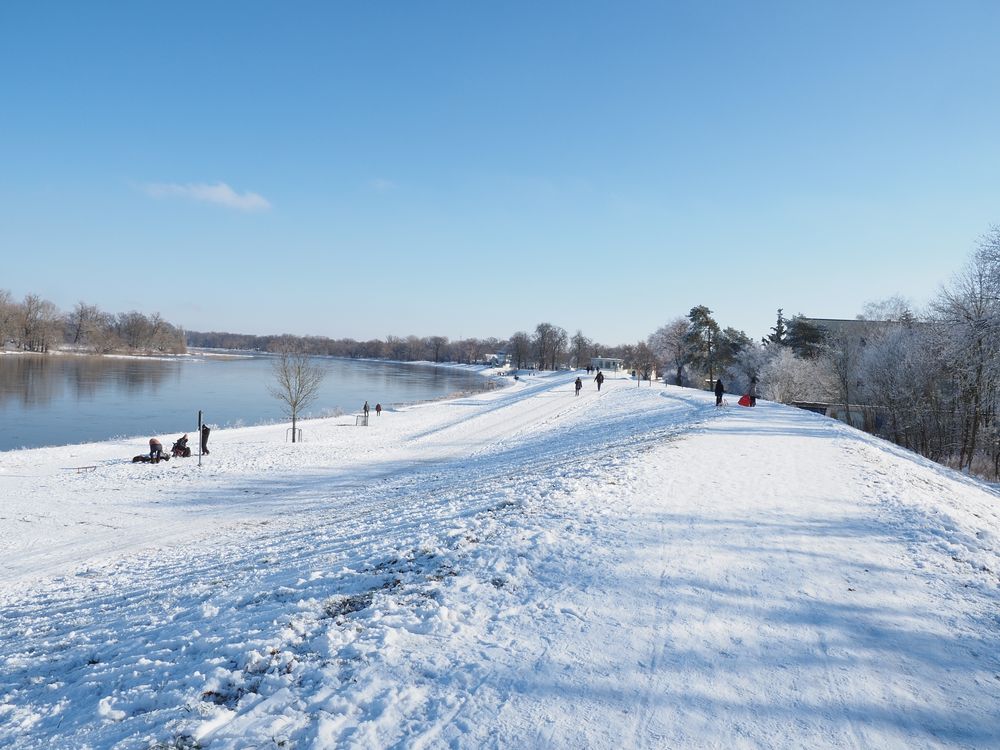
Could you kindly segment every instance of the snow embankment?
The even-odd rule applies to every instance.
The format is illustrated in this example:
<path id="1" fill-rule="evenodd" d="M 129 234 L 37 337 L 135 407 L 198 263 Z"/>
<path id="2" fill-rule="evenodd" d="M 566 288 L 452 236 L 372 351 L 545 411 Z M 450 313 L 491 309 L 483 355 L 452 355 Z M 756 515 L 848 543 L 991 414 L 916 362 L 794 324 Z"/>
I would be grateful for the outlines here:
<path id="1" fill-rule="evenodd" d="M 143 446 L 107 444 L 0 454 L 4 522 L 0 598 L 0 743 L 24 748 L 505 747 L 987 747 L 1000 742 L 1000 672 L 997 606 L 1000 518 L 996 495 L 979 484 L 828 420 L 775 405 L 715 410 L 710 394 L 612 380 L 573 396 L 572 373 L 524 378 L 509 389 L 374 417 L 368 429 L 338 418 L 307 423 L 305 444 L 285 445 L 281 427 L 221 431 L 199 470 L 193 458 L 149 467 L 122 462 Z M 61 470 L 79 462 L 97 467 L 82 473 Z"/>

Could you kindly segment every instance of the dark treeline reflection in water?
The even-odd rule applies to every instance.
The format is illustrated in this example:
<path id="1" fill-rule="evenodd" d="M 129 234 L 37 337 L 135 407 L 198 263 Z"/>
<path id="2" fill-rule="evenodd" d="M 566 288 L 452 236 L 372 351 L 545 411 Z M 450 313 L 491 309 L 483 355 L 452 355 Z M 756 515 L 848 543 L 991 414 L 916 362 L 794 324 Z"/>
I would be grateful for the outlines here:
<path id="1" fill-rule="evenodd" d="M 198 409 L 204 410 L 205 421 L 219 427 L 258 424 L 283 420 L 280 404 L 266 393 L 273 380 L 270 356 L 250 354 L 237 356 L 200 355 L 170 359 L 54 355 L 0 354 L 0 450 L 80 443 L 122 437 L 178 434 L 195 430 Z M 437 367 L 327 358 L 316 359 L 326 371 L 320 396 L 308 416 L 322 416 L 359 411 L 364 400 L 389 406 L 441 398 L 455 393 L 485 390 L 493 386 L 490 381 L 472 372 Z"/>
<path id="2" fill-rule="evenodd" d="M 166 378 L 177 375 L 176 371 L 183 363 L 84 356 L 17 355 L 0 358 L 0 374 L 2 381 L 0 388 L 0 406 L 9 401 L 16 401 L 25 407 L 44 407 L 64 397 L 79 399 L 95 398 L 102 393 L 117 391 L 132 395 L 155 391 Z"/>

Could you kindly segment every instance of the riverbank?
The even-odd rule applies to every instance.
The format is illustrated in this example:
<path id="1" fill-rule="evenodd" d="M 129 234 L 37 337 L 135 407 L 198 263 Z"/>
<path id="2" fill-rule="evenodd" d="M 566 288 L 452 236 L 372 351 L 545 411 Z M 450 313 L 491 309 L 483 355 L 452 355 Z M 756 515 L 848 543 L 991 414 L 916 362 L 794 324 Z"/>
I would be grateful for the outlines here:
<path id="1" fill-rule="evenodd" d="M 541 374 L 477 396 L 408 407 L 358 426 L 347 416 L 310 423 L 304 444 L 287 444 L 278 425 L 213 432 L 210 456 L 145 466 L 123 461 L 142 444 L 126 442 L 0 454 L 4 523 L 0 525 L 0 638 L 9 646 L 0 664 L 0 742 L 24 748 L 304 747 L 984 747 L 996 744 L 1000 713 L 999 625 L 1000 505 L 990 488 L 825 418 L 762 401 L 757 409 L 715 409 L 711 393 L 610 379 L 599 392 L 591 379 L 575 397 L 570 372 Z"/>
<path id="2" fill-rule="evenodd" d="M 199 412 L 215 428 L 284 422 L 282 405 L 267 392 L 274 380 L 272 358 L 260 355 L 236 356 L 228 352 L 220 355 L 195 353 L 174 359 L 28 355 L 0 357 L 0 451 L 56 445 L 72 445 L 126 436 L 171 438 L 197 428 Z M 316 360 L 326 374 L 314 403 L 301 413 L 302 417 L 322 417 L 358 411 L 366 400 L 388 407 L 471 393 L 494 387 L 495 382 L 483 368 L 445 368 L 326 358 Z"/>

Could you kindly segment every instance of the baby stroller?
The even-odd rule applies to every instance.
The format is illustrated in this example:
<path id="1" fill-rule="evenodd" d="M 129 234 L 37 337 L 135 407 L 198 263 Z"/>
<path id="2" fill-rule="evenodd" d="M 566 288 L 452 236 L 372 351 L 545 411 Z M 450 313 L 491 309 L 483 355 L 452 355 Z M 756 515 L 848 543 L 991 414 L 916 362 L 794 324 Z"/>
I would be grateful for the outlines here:
<path id="1" fill-rule="evenodd" d="M 171 451 L 173 457 L 191 457 L 191 448 L 187 445 L 188 441 L 188 437 L 186 434 L 173 443 Z"/>

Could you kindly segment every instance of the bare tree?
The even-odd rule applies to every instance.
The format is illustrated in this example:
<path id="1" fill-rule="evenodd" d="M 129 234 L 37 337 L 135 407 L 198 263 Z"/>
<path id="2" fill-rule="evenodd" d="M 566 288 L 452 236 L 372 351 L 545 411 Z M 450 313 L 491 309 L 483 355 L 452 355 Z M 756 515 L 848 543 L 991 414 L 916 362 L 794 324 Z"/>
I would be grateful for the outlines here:
<path id="1" fill-rule="evenodd" d="M 581 330 L 578 330 L 571 340 L 571 353 L 573 365 L 578 369 L 583 368 L 590 358 L 590 354 L 592 347 L 592 341 L 586 337 Z"/>
<path id="2" fill-rule="evenodd" d="M 7 342 L 14 337 L 16 330 L 17 305 L 13 301 L 11 294 L 8 290 L 0 289 L 0 350 L 4 349 Z"/>
<path id="3" fill-rule="evenodd" d="M 67 317 L 67 340 L 72 344 L 81 346 L 90 344 L 96 333 L 102 318 L 102 313 L 96 305 L 89 305 L 80 300 L 75 306 L 73 310 Z"/>
<path id="4" fill-rule="evenodd" d="M 319 388 L 325 375 L 325 370 L 302 351 L 282 350 L 272 364 L 276 384 L 267 387 L 271 396 L 279 400 L 282 404 L 283 413 L 292 420 L 292 443 L 296 442 L 296 425 L 300 414 L 318 398 Z"/>
<path id="5" fill-rule="evenodd" d="M 557 362 L 562 356 L 568 342 L 568 336 L 565 330 L 552 324 L 543 322 L 537 325 L 534 342 L 539 361 L 540 368 L 555 370 L 557 366 Z"/>
<path id="6" fill-rule="evenodd" d="M 407 352 L 407 343 L 403 338 L 392 335 L 386 336 L 386 348 L 389 358 L 398 361 L 405 361 Z"/>
<path id="7" fill-rule="evenodd" d="M 565 359 L 569 338 L 565 329 L 557 326 L 554 331 L 553 340 L 553 347 L 551 365 L 551 370 L 556 370 Z"/>
<path id="8" fill-rule="evenodd" d="M 429 341 L 430 348 L 433 352 L 433 362 L 441 362 L 441 355 L 443 347 L 448 343 L 448 338 L 443 336 L 432 336 Z"/>
<path id="9" fill-rule="evenodd" d="M 516 369 L 523 369 L 529 362 L 531 347 L 531 337 L 527 332 L 519 331 L 513 334 L 510 339 L 511 353 Z"/>
<path id="10" fill-rule="evenodd" d="M 631 369 L 635 370 L 639 380 L 651 380 L 653 371 L 655 370 L 657 364 L 655 355 L 652 349 L 646 342 L 640 341 L 636 345 L 628 347 L 626 361 L 626 365 Z"/>
<path id="11" fill-rule="evenodd" d="M 48 352 L 51 346 L 59 341 L 61 337 L 61 315 L 54 304 L 33 294 L 27 294 L 20 307 L 18 325 L 20 336 L 20 348 L 28 351 L 39 352 Z"/>
<path id="12" fill-rule="evenodd" d="M 907 323 L 917 319 L 910 301 L 898 295 L 894 295 L 881 300 L 870 301 L 865 304 L 863 310 L 857 319 L 879 322 L 889 321 Z"/>

